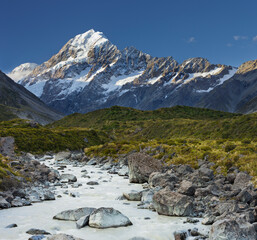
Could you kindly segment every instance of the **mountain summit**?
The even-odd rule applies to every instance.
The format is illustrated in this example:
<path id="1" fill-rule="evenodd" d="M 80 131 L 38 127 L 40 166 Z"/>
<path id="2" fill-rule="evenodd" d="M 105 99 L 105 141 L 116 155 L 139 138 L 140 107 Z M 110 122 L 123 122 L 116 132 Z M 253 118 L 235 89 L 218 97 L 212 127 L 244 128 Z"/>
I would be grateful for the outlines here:
<path id="1" fill-rule="evenodd" d="M 107 39 L 104 34 L 91 30 L 76 36 L 68 41 L 58 53 L 42 64 L 34 68 L 27 76 L 20 78 L 18 82 L 24 86 L 51 107 L 66 114 L 77 112 L 83 113 L 116 105 L 124 106 L 147 110 L 178 105 L 208 107 L 219 110 L 237 112 L 251 112 L 248 102 L 256 96 L 252 92 L 248 100 L 243 95 L 229 92 L 233 91 L 230 86 L 237 86 L 240 93 L 247 89 L 241 88 L 248 77 L 239 69 L 238 73 L 236 68 L 220 64 L 212 64 L 204 58 L 190 58 L 180 64 L 171 57 L 156 58 L 142 52 L 133 47 L 130 47 L 120 50 Z M 224 85 L 227 90 L 229 94 L 224 93 Z M 250 84 L 257 79 L 253 77 Z"/>

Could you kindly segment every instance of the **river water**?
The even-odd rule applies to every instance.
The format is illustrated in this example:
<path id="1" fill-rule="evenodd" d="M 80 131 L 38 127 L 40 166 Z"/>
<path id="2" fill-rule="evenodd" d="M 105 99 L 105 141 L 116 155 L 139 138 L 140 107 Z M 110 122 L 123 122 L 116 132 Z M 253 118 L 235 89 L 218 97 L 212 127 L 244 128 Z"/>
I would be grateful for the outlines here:
<path id="1" fill-rule="evenodd" d="M 178 217 L 173 217 L 161 216 L 156 213 L 146 209 L 138 209 L 136 205 L 140 202 L 135 202 L 123 200 L 116 200 L 117 197 L 121 196 L 123 192 L 129 192 L 132 190 L 143 190 L 142 185 L 138 184 L 130 184 L 129 180 L 117 175 L 110 174 L 94 166 L 90 166 L 76 167 L 72 165 L 68 165 L 64 170 L 64 173 L 70 173 L 76 176 L 78 181 L 83 185 L 78 188 L 73 188 L 70 184 L 67 190 L 60 187 L 56 187 L 56 193 L 62 196 L 54 201 L 46 201 L 34 204 L 30 206 L 0 210 L 0 240 L 7 240 L 11 239 L 20 240 L 26 240 L 31 236 L 25 233 L 28 229 L 33 228 L 43 229 L 53 234 L 60 233 L 66 233 L 87 240 L 127 240 L 133 237 L 142 237 L 154 240 L 172 240 L 174 231 L 191 229 L 197 227 L 201 233 L 206 233 L 209 228 L 199 223 L 195 224 L 183 224 L 186 218 Z M 106 229 L 98 229 L 87 227 L 78 230 L 74 221 L 67 221 L 53 220 L 53 216 L 62 211 L 70 209 L 75 209 L 81 207 L 112 207 L 118 210 L 129 218 L 133 224 L 132 226 Z M 56 169 L 58 168 L 54 164 L 54 159 L 47 159 L 44 164 Z M 87 170 L 90 179 L 81 177 L 83 168 Z M 85 184 L 89 181 L 97 181 L 100 185 L 90 186 Z M 5 226 L 15 223 L 19 226 L 16 228 L 6 229 Z M 75 198 L 63 193 L 68 190 L 70 192 L 78 196 Z"/>

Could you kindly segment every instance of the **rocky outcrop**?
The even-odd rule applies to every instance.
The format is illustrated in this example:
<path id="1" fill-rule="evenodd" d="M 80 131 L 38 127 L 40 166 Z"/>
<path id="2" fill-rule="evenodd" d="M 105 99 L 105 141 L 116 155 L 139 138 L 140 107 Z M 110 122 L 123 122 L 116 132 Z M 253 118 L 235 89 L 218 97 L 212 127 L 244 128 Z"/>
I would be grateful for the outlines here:
<path id="1" fill-rule="evenodd" d="M 136 153 L 129 155 L 128 159 L 129 173 L 129 178 L 130 182 L 135 183 L 141 183 L 148 182 L 148 179 L 151 173 L 161 171 L 162 167 L 162 165 L 160 161 L 155 159 L 150 156 L 143 153 Z"/>
<path id="2" fill-rule="evenodd" d="M 116 210 L 112 208 L 99 208 L 92 213 L 89 218 L 89 225 L 90 227 L 99 228 L 103 229 L 103 228 L 122 227 L 128 226 L 132 225 L 132 224 L 128 217 L 127 217 L 117 210 Z"/>

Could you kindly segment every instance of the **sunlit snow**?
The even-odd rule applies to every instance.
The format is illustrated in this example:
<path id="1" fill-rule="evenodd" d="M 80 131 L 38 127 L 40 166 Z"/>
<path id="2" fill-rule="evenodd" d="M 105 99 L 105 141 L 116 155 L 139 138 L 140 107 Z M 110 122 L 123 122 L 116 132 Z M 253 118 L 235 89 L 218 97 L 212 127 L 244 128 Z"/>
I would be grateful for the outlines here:
<path id="1" fill-rule="evenodd" d="M 137 71 L 127 75 L 122 75 L 117 77 L 113 76 L 111 78 L 109 83 L 107 84 L 103 84 L 103 88 L 104 88 L 106 92 L 110 92 L 115 90 L 123 86 L 124 85 L 133 81 L 140 76 L 143 72 L 144 71 Z"/>

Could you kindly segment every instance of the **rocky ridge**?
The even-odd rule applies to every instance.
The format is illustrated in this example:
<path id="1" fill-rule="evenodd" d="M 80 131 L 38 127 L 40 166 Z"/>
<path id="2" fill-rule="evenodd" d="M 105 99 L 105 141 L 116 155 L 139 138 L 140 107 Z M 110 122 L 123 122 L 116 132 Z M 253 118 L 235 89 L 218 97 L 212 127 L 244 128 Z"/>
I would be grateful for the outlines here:
<path id="1" fill-rule="evenodd" d="M 238 70 L 233 67 L 220 64 L 212 64 L 204 58 L 190 58 L 180 64 L 171 57 L 153 57 L 138 50 L 134 47 L 130 47 L 120 50 L 114 45 L 100 32 L 91 30 L 76 36 L 67 42 L 59 52 L 47 61 L 35 68 L 27 77 L 20 79 L 19 83 L 32 92 L 48 105 L 66 114 L 77 112 L 84 113 L 98 109 L 117 105 L 131 107 L 144 110 L 148 110 L 179 105 L 196 106 L 226 111 L 247 113 L 254 111 L 256 73 L 254 69 L 254 61 L 243 64 Z"/>

